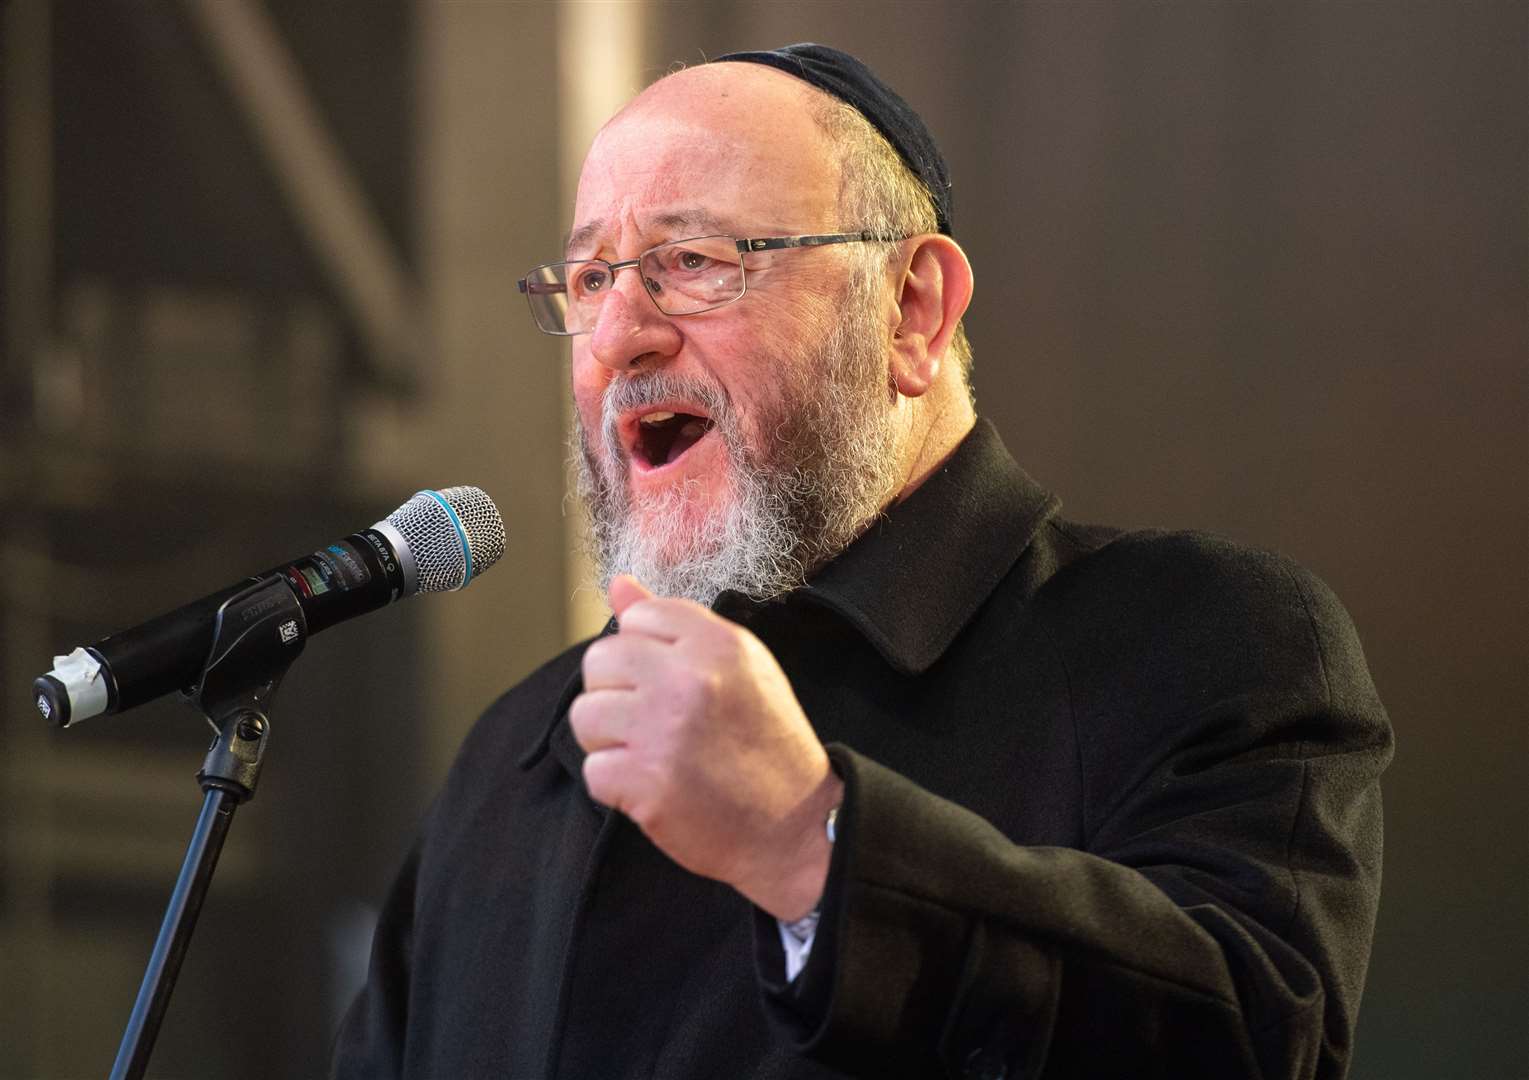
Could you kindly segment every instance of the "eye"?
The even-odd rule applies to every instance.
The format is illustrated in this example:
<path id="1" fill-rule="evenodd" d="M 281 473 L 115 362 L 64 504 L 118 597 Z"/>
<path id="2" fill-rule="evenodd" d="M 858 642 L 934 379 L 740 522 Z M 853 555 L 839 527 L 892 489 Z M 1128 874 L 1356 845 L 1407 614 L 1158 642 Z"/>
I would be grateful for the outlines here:
<path id="1" fill-rule="evenodd" d="M 581 294 L 597 293 L 603 289 L 608 280 L 609 276 L 605 270 L 597 267 L 587 267 L 578 272 L 574 280 L 576 291 Z"/>
<path id="2" fill-rule="evenodd" d="M 693 250 L 681 250 L 678 256 L 677 261 L 679 268 L 690 272 L 698 272 L 707 268 L 712 261 L 709 257 Z"/>

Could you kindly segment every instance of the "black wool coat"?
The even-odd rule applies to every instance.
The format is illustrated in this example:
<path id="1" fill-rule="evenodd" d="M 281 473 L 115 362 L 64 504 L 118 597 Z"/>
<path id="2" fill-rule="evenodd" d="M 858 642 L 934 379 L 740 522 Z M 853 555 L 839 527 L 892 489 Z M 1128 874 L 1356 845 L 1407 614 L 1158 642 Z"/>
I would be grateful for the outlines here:
<path id="1" fill-rule="evenodd" d="M 589 800 L 565 712 L 580 688 L 580 645 L 555 658 L 494 704 L 471 733 L 380 916 L 368 982 L 345 1020 L 336 1045 L 336 1077 L 720 1080 L 851 1077 L 1339 1078 L 1347 1069 L 1378 899 L 1381 853 L 1380 774 L 1391 753 L 1391 732 L 1348 617 L 1326 586 L 1292 562 L 1197 533 L 1123 532 L 1069 524 L 982 421 L 945 465 L 803 589 L 769 604 L 726 593 L 716 608 L 756 633 L 778 658 L 847 785 L 820 926 L 806 970 L 787 986 L 775 923 L 726 886 L 690 874 L 663 857 L 629 821 Z"/>

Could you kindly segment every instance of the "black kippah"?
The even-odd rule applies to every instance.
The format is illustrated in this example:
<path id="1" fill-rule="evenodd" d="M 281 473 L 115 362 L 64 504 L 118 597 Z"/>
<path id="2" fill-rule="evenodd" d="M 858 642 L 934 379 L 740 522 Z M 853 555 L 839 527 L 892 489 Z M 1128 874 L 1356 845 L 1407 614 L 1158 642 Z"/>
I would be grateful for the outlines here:
<path id="1" fill-rule="evenodd" d="M 866 118 L 889 142 L 916 176 L 920 178 L 933 196 L 939 232 L 951 234 L 952 194 L 948 168 L 924 122 L 909 105 L 861 61 L 845 52 L 823 45 L 803 43 L 768 51 L 733 52 L 716 58 L 714 62 L 733 61 L 765 64 L 797 77 L 850 104 Z"/>

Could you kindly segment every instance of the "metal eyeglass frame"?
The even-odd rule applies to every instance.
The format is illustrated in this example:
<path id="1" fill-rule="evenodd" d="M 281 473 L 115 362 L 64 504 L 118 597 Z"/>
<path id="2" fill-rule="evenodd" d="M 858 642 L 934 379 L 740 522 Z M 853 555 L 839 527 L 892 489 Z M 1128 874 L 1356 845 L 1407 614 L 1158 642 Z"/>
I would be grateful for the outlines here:
<path id="1" fill-rule="evenodd" d="M 816 234 L 780 237 L 742 238 L 730 237 L 740 255 L 755 252 L 856 242 L 898 242 L 908 238 L 903 236 L 883 236 L 867 229 L 859 232 L 831 234 Z M 614 262 L 598 259 L 559 260 L 536 266 L 517 282 L 517 290 L 526 296 L 536 325 L 541 332 L 555 336 L 577 336 L 591 331 L 549 330 L 536 319 L 536 310 L 532 303 L 533 286 L 528 283 L 532 274 L 552 266 L 594 264 L 605 265 L 613 279 L 618 271 L 637 266 L 652 252 L 667 246 L 723 236 L 727 234 L 711 234 L 663 242 L 643 251 L 636 258 Z M 739 263 L 741 277 L 739 293 L 727 300 L 691 311 L 675 313 L 666 311 L 656 296 L 648 279 L 640 274 L 644 290 L 659 311 L 667 317 L 684 317 L 715 310 L 733 303 L 742 298 L 747 291 L 747 266 L 741 259 Z M 541 291 L 559 291 L 548 286 L 534 286 Z M 566 284 L 560 288 L 566 292 Z"/>

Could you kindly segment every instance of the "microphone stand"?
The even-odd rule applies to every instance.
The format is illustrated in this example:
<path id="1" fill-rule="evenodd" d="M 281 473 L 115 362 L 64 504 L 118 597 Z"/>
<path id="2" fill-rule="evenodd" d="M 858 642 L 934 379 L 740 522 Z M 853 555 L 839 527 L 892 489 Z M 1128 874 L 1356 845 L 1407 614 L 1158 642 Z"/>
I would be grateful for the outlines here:
<path id="1" fill-rule="evenodd" d="M 205 797 L 115 1060 L 110 1080 L 140 1080 L 145 1070 L 236 808 L 253 797 L 270 734 L 270 703 L 284 674 L 303 649 L 308 633 L 305 616 L 292 589 L 279 574 L 254 582 L 222 603 L 216 618 L 213 644 L 198 684 L 185 693 L 186 701 L 202 711 L 217 734 L 196 777 Z"/>

